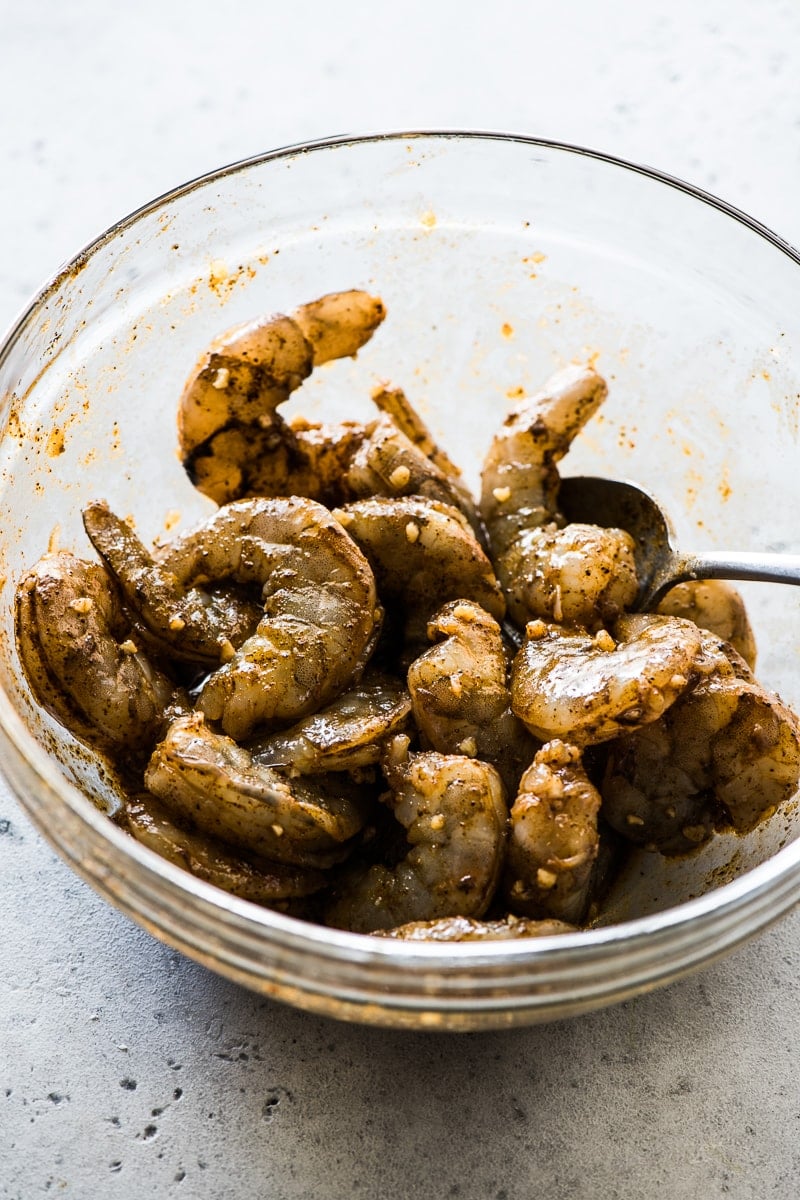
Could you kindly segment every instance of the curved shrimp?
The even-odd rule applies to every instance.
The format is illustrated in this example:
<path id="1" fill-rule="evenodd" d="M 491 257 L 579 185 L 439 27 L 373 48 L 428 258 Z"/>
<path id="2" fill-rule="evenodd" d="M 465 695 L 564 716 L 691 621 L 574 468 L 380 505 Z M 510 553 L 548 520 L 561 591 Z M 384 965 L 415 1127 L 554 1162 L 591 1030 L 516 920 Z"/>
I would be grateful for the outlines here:
<path id="1" fill-rule="evenodd" d="M 493 441 L 484 463 L 480 511 L 488 531 L 497 574 L 508 599 L 510 616 L 521 625 L 532 618 L 571 622 L 593 628 L 609 622 L 634 602 L 638 589 L 632 539 L 625 531 L 574 524 L 562 529 L 563 520 L 558 512 L 559 475 L 557 466 L 588 419 L 599 408 L 608 393 L 604 380 L 590 367 L 570 366 L 551 378 L 540 393 L 513 409 Z"/>
<path id="2" fill-rule="evenodd" d="M 511 711 L 511 697 L 507 682 L 509 665 L 499 624 L 492 616 L 472 601 L 456 600 L 439 609 L 427 624 L 429 639 L 444 638 L 413 661 L 408 670 L 408 683 L 416 724 L 432 749 L 445 754 L 466 754 L 492 763 L 500 773 L 508 793 L 514 794 L 524 767 L 530 763 L 537 745 L 522 723 Z"/>
<path id="3" fill-rule="evenodd" d="M 125 823 L 132 836 L 165 859 L 186 870 L 194 876 L 242 898 L 258 903 L 272 905 L 275 901 L 311 895 L 320 890 L 327 882 L 327 875 L 319 869 L 269 861 L 243 851 L 238 852 L 215 839 L 195 830 L 184 828 L 177 824 L 164 804 L 151 794 L 141 793 L 127 800 L 124 807 Z"/>
<path id="4" fill-rule="evenodd" d="M 176 684 L 163 674 L 138 647 L 111 577 L 100 565 L 84 561 L 65 551 L 45 555 L 21 581 L 16 591 L 15 626 L 20 659 L 33 692 L 43 707 L 80 740 L 103 751 L 142 751 L 154 743 L 176 691 Z"/>
<path id="5" fill-rule="evenodd" d="M 795 793 L 800 779 L 800 725 L 795 715 L 778 698 L 761 687 L 737 653 L 713 635 L 703 632 L 703 669 L 697 681 L 656 723 L 612 743 L 602 786 L 604 813 L 610 824 L 630 841 L 656 848 L 667 854 L 685 852 L 705 842 L 716 829 L 732 828 L 741 833 L 749 832 Z"/>
<path id="6" fill-rule="evenodd" d="M 598 824 L 601 796 L 586 775 L 578 748 L 555 739 L 541 748 L 523 776 L 510 815 L 510 830 L 503 890 L 514 912 L 537 918 L 552 918 L 579 924 L 587 912 L 600 843 Z"/>
<path id="7" fill-rule="evenodd" d="M 606 383 L 592 368 L 572 365 L 554 375 L 541 392 L 521 403 L 508 415 L 500 432 L 495 435 L 484 463 L 482 475 L 481 509 L 494 553 L 501 558 L 522 531 L 547 523 L 556 517 L 560 481 L 557 466 L 584 425 L 608 395 Z"/>
<path id="8" fill-rule="evenodd" d="M 576 927 L 560 920 L 531 920 L 510 914 L 503 919 L 484 921 L 458 916 L 429 921 L 410 922 L 392 929 L 374 931 L 375 936 L 415 942 L 463 942 L 509 940 L 537 937 L 554 936 L 577 931 Z"/>
<path id="9" fill-rule="evenodd" d="M 128 602 L 154 636 L 188 656 L 227 660 L 204 683 L 197 705 L 208 718 L 220 722 L 224 731 L 241 741 L 263 722 L 296 720 L 333 698 L 363 666 L 374 644 L 380 622 L 373 574 L 363 554 L 324 507 L 302 497 L 237 501 L 222 507 L 198 528 L 173 542 L 162 565 L 138 552 L 100 506 L 92 506 L 87 527 L 94 544 L 118 580 Z M 254 633 L 240 641 L 240 627 L 227 630 L 207 592 L 193 583 L 200 579 L 261 585 L 264 609 Z"/>
<path id="10" fill-rule="evenodd" d="M 751 670 L 755 669 L 757 652 L 754 635 L 741 594 L 728 583 L 721 580 L 689 581 L 676 585 L 662 599 L 655 611 L 661 614 L 675 616 L 687 619 L 732 645 Z"/>
<path id="11" fill-rule="evenodd" d="M 510 616 L 521 626 L 536 618 L 595 629 L 612 623 L 635 602 L 638 591 L 633 539 L 624 531 L 574 522 L 560 529 L 553 523 L 522 531 L 497 562 L 498 575 L 505 592 Z"/>
<path id="12" fill-rule="evenodd" d="M 512 666 L 512 709 L 535 736 L 546 742 L 556 737 L 583 746 L 605 741 L 657 719 L 686 689 L 697 666 L 701 648 L 701 631 L 691 622 L 672 617 L 642 614 L 622 617 L 614 627 L 615 638 L 605 629 L 594 635 L 537 621 L 529 623 L 525 642 Z"/>
<path id="13" fill-rule="evenodd" d="M 294 311 L 291 316 L 275 315 L 236 326 L 214 341 L 201 358 L 185 386 L 179 404 L 179 438 L 182 460 L 191 474 L 196 458 L 209 458 L 208 442 L 223 430 L 278 428 L 282 437 L 286 427 L 275 411 L 310 373 L 313 367 L 329 360 L 354 355 L 367 342 L 386 314 L 381 300 L 362 291 L 355 290 L 329 294 Z M 222 452 L 218 443 L 213 453 Z"/>
<path id="14" fill-rule="evenodd" d="M 350 771 L 378 764 L 387 738 L 405 729 L 411 712 L 411 698 L 401 681 L 376 671 L 368 671 L 364 678 L 326 707 L 305 718 L 290 729 L 263 737 L 248 747 L 256 762 L 287 770 L 294 774 L 311 774 L 332 771 Z"/>
<path id="15" fill-rule="evenodd" d="M 480 917 L 487 910 L 500 876 L 506 835 L 507 813 L 501 779 L 492 766 L 467 757 L 439 755 L 433 752 L 408 754 L 408 738 L 401 735 L 393 739 L 384 758 L 384 769 L 391 791 L 383 797 L 407 833 L 410 849 L 394 869 L 378 864 L 346 871 L 335 889 L 335 899 L 326 911 L 326 923 L 365 934 L 411 922 L 454 916 Z"/>
<path id="16" fill-rule="evenodd" d="M 426 622 L 433 611 L 447 601 L 463 598 L 474 601 L 499 620 L 504 616 L 505 602 L 490 562 L 460 511 L 436 501 L 415 497 L 394 499 L 376 497 L 352 503 L 334 511 L 334 515 L 361 549 L 372 566 L 381 598 L 403 606 L 406 626 L 405 639 L 408 645 L 426 645 Z"/>
<path id="17" fill-rule="evenodd" d="M 367 811 L 362 794 L 338 776 L 336 790 L 327 789 L 323 779 L 310 778 L 291 780 L 269 767 L 255 762 L 251 754 L 229 738 L 210 729 L 199 712 L 173 720 L 163 741 L 155 748 L 145 773 L 145 786 L 179 818 L 190 822 L 205 834 L 275 862 L 323 868 L 341 860 L 349 851 L 351 842 L 364 826 Z"/>

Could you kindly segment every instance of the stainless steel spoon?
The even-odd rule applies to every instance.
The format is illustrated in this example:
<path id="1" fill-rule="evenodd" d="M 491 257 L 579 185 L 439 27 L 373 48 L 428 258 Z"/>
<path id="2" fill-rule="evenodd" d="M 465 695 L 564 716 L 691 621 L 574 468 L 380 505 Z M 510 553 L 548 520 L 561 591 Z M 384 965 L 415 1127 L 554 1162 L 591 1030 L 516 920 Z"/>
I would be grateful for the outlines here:
<path id="1" fill-rule="evenodd" d="M 632 483 L 595 477 L 568 477 L 561 481 L 558 506 L 568 522 L 579 522 L 624 529 L 633 536 L 640 589 L 636 608 L 650 610 L 672 586 L 686 580 L 719 579 L 756 580 L 800 585 L 800 555 L 751 552 L 705 551 L 696 554 L 682 551 L 674 546 L 674 530 L 657 502 L 648 494 Z"/>

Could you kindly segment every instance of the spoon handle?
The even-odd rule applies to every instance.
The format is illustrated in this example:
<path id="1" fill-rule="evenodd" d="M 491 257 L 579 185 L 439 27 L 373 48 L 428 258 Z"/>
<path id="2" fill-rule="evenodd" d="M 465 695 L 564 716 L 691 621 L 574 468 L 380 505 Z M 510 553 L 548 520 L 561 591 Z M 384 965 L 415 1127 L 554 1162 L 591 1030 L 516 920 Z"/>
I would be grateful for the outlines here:
<path id="1" fill-rule="evenodd" d="M 680 582 L 705 579 L 752 580 L 800 585 L 800 555 L 753 552 L 705 551 L 700 554 L 681 554 L 653 579 L 643 606 L 648 608 L 659 601 L 670 588 Z"/>

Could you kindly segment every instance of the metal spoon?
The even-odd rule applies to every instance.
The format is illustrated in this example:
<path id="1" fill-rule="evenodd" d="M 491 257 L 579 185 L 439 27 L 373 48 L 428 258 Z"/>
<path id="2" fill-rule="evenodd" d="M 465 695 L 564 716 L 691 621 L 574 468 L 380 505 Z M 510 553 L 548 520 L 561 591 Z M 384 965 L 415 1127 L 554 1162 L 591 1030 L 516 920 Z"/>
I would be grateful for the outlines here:
<path id="1" fill-rule="evenodd" d="M 695 554 L 681 551 L 674 546 L 674 532 L 668 519 L 651 496 L 632 483 L 595 477 L 583 476 L 562 479 L 558 506 L 568 522 L 579 522 L 624 529 L 633 536 L 640 591 L 636 607 L 641 610 L 652 609 L 671 587 L 686 580 L 717 579 L 759 580 L 800 585 L 800 555 L 768 553 L 705 551 Z"/>

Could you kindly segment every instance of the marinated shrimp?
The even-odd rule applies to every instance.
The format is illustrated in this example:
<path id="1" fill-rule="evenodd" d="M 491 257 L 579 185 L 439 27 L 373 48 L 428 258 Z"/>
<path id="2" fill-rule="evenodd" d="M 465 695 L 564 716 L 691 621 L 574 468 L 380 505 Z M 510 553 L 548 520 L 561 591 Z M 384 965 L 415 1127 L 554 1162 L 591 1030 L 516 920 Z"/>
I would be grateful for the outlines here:
<path id="1" fill-rule="evenodd" d="M 383 798 L 406 831 L 410 849 L 394 869 L 380 864 L 345 871 L 335 888 L 335 898 L 326 913 L 327 924 L 365 933 L 418 921 L 454 916 L 479 917 L 485 913 L 494 893 L 502 866 L 506 834 L 507 812 L 501 779 L 492 766 L 474 759 L 431 752 L 410 754 L 408 738 L 400 735 L 393 739 L 384 757 L 384 769 L 390 790 Z"/>
<path id="2" fill-rule="evenodd" d="M 129 799 L 124 808 L 125 825 L 137 840 L 167 860 L 188 871 L 193 875 L 226 891 L 257 903 L 272 904 L 280 900 L 311 895 L 326 885 L 327 875 L 319 869 L 269 861 L 243 851 L 237 851 L 214 838 L 176 823 L 166 806 L 151 794 L 143 793 Z"/>
<path id="3" fill-rule="evenodd" d="M 437 611 L 428 623 L 428 639 L 443 638 L 410 663 L 407 677 L 416 725 L 432 749 L 445 754 L 466 754 L 492 763 L 500 774 L 509 795 L 514 795 L 522 772 L 532 759 L 537 744 L 511 709 L 511 697 L 507 681 L 509 664 L 499 624 L 493 617 L 473 601 L 458 600 L 450 602 Z"/>
<path id="4" fill-rule="evenodd" d="M 503 888 L 508 902 L 515 913 L 541 919 L 549 918 L 577 924 L 585 917 L 590 898 L 595 863 L 599 848 L 598 817 L 601 804 L 601 795 L 588 779 L 577 747 L 554 739 L 539 750 L 522 778 L 510 815 L 510 830 Z"/>
<path id="5" fill-rule="evenodd" d="M 639 613 L 621 618 L 614 627 L 614 635 L 603 629 L 595 635 L 534 620 L 528 625 L 525 642 L 513 665 L 511 686 L 513 711 L 542 742 L 558 738 L 583 746 L 601 742 L 657 719 L 687 688 L 701 648 L 700 630 L 693 623 L 678 618 Z"/>
<path id="6" fill-rule="evenodd" d="M 570 622 L 594 628 L 612 620 L 634 602 L 638 589 L 632 539 L 625 531 L 574 524 L 566 527 L 558 511 L 559 474 L 557 465 L 587 421 L 598 409 L 608 393 L 605 381 L 590 367 L 569 366 L 551 378 L 540 393 L 516 406 L 493 441 L 483 467 L 480 511 L 487 528 L 497 575 L 508 601 L 510 616 L 520 625 L 533 618 Z"/>
<path id="7" fill-rule="evenodd" d="M 493 440 L 484 464 L 479 511 L 455 467 L 401 389 L 382 384 L 372 392 L 377 418 L 331 424 L 284 417 L 280 409 L 318 364 L 357 354 L 385 318 L 381 300 L 356 290 L 329 294 L 292 312 L 236 326 L 214 342 L 192 372 L 179 403 L 180 459 L 199 490 L 224 506 L 200 527 L 151 552 L 102 501 L 86 506 L 83 524 L 104 565 L 49 554 L 20 582 L 16 599 L 17 640 L 25 672 L 41 704 L 78 737 L 123 764 L 130 790 L 121 815 L 132 835 L 168 860 L 238 896 L 338 927 L 412 941 L 478 941 L 564 934 L 591 919 L 626 842 L 683 854 L 724 828 L 747 833 L 795 792 L 800 778 L 800 722 L 752 677 L 755 644 L 739 593 L 719 582 L 679 584 L 652 614 L 624 615 L 638 595 L 632 538 L 622 530 L 566 522 L 558 509 L 559 462 L 606 395 L 606 384 L 591 367 L 570 367 L 513 410 Z M 511 641 L 505 606 L 526 637 L 512 665 Z"/>
<path id="8" fill-rule="evenodd" d="M 15 629 L 21 661 L 32 690 L 43 707 L 79 739 L 103 751 L 140 751 L 151 747 L 163 725 L 166 710 L 175 697 L 176 685 L 138 646 L 112 579 L 101 565 L 82 560 L 67 551 L 46 554 L 21 580 L 16 592 Z"/>
<path id="9" fill-rule="evenodd" d="M 182 460 L 202 491 L 220 503 L 240 496 L 237 463 L 225 461 L 223 444 L 208 445 L 221 431 L 244 432 L 274 429 L 278 441 L 286 438 L 285 424 L 275 411 L 317 366 L 334 358 L 353 356 L 369 339 L 386 314 L 382 301 L 362 291 L 352 290 L 328 295 L 296 309 L 291 316 L 275 315 L 236 326 L 214 341 L 202 356 L 186 385 L 179 403 L 178 431 Z"/>
<path id="10" fill-rule="evenodd" d="M 389 737 L 406 729 L 411 712 L 411 699 L 402 681 L 370 669 L 363 679 L 331 703 L 287 730 L 260 738 L 249 746 L 255 761 L 286 770 L 293 774 L 311 774 L 332 771 L 351 771 L 375 765 L 380 761 L 384 744 Z"/>
<path id="11" fill-rule="evenodd" d="M 120 534 L 117 520 L 110 537 L 99 531 L 98 514 L 109 520 L 102 505 L 87 509 L 87 530 L 118 581 L 130 605 L 155 638 L 178 649 L 180 655 L 222 664 L 205 681 L 197 706 L 234 738 L 244 739 L 263 722 L 296 720 L 334 697 L 365 664 L 381 621 L 372 572 L 362 553 L 325 508 L 315 502 L 295 497 L 279 499 L 237 501 L 222 507 L 198 528 L 174 541 L 162 565 L 133 548 L 130 536 Z M 199 579 L 259 585 L 264 607 L 254 631 L 247 637 L 250 612 L 244 625 L 227 628 L 207 590 L 194 584 Z"/>
<path id="12" fill-rule="evenodd" d="M 505 602 L 490 562 L 461 512 L 437 501 L 414 497 L 391 499 L 376 497 L 352 503 L 334 511 L 334 515 L 365 555 L 373 569 L 381 598 L 391 604 L 401 605 L 405 616 L 405 643 L 411 646 L 425 646 L 427 621 L 431 614 L 446 601 L 462 598 L 474 601 L 497 619 L 503 619 Z"/>
<path id="13" fill-rule="evenodd" d="M 526 938 L 554 936 L 577 931 L 575 926 L 558 920 L 532 920 L 511 914 L 500 920 L 480 920 L 458 916 L 429 921 L 411 922 L 389 930 L 377 930 L 373 933 L 378 936 L 414 942 L 460 942 L 514 940 Z"/>
<path id="14" fill-rule="evenodd" d="M 730 827 L 745 834 L 792 796 L 800 779 L 800 726 L 795 715 L 778 698 L 761 687 L 737 652 L 710 633 L 703 632 L 703 656 L 697 682 L 656 723 L 612 743 L 602 786 L 604 814 L 611 825 L 631 841 L 671 853 L 684 852 L 706 841 L 716 829 Z"/>
<path id="15" fill-rule="evenodd" d="M 686 581 L 673 587 L 662 599 L 655 611 L 659 613 L 688 619 L 731 645 L 745 661 L 751 670 L 755 669 L 757 652 L 755 638 L 741 595 L 733 586 L 723 580 Z"/>
<path id="16" fill-rule="evenodd" d="M 326 867 L 346 856 L 351 841 L 364 825 L 367 811 L 363 793 L 338 778 L 334 789 L 326 787 L 324 778 L 307 777 L 290 780 L 266 764 L 257 763 L 249 752 L 228 737 L 211 729 L 200 712 L 177 718 L 154 751 L 144 776 L 145 787 L 165 804 L 169 811 L 208 835 L 273 861 L 301 866 Z"/>

